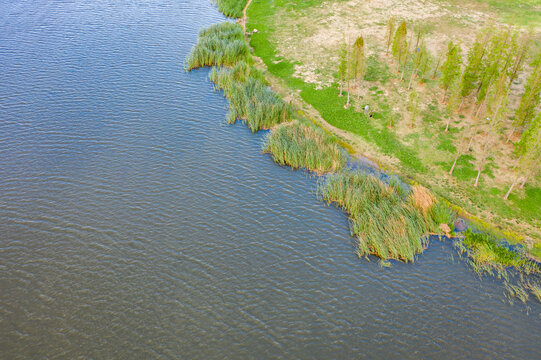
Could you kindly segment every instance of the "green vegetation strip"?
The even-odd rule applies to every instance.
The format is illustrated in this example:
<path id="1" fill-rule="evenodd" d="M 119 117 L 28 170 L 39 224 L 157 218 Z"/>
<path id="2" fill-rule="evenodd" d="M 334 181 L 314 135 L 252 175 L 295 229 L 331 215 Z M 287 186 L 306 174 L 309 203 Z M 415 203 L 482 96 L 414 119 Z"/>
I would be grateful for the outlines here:
<path id="1" fill-rule="evenodd" d="M 304 168 L 321 174 L 341 169 L 346 164 L 346 158 L 343 152 L 337 144 L 336 139 L 319 128 L 312 125 L 303 124 L 298 121 L 278 126 L 269 133 L 265 139 L 262 151 L 271 153 L 275 161 L 281 165 L 288 165 L 294 168 Z"/>
<path id="2" fill-rule="evenodd" d="M 269 128 L 281 122 L 289 120 L 291 113 L 290 107 L 268 87 L 261 72 L 254 67 L 249 48 L 240 25 L 227 22 L 223 22 L 200 31 L 198 41 L 186 59 L 188 71 L 201 67 L 210 66 L 221 66 L 213 68 L 210 74 L 210 78 L 217 88 L 224 90 L 225 95 L 229 102 L 230 110 L 227 121 L 231 124 L 240 119 L 244 119 L 252 132 L 265 128 Z"/>

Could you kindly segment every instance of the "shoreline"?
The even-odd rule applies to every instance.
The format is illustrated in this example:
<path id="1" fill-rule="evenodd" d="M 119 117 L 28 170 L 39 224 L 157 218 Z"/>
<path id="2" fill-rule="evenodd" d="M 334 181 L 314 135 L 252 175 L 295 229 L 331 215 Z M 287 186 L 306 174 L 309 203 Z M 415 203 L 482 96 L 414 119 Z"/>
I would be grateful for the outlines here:
<path id="1" fill-rule="evenodd" d="M 350 155 L 362 162 L 368 161 L 376 165 L 379 170 L 399 175 L 410 182 L 421 184 L 430 189 L 435 190 L 424 178 L 431 175 L 423 175 L 408 171 L 391 157 L 380 153 L 376 145 L 360 139 L 358 135 L 336 127 L 329 123 L 321 113 L 301 95 L 301 91 L 295 84 L 302 81 L 291 74 L 284 78 L 284 74 L 277 75 L 268 68 L 266 61 L 269 61 L 269 51 L 276 51 L 272 46 L 261 53 L 262 42 L 261 37 L 264 30 L 257 29 L 258 42 L 253 44 L 253 32 L 246 33 L 246 38 L 251 47 L 256 66 L 263 72 L 272 89 L 286 101 L 292 104 L 297 112 L 302 112 L 301 116 L 309 118 L 313 123 L 330 132 L 339 139 L 339 143 L 347 150 Z M 454 210 L 478 228 L 494 235 L 499 238 L 504 238 L 509 242 L 522 245 L 527 251 L 528 257 L 540 263 L 541 259 L 538 253 L 541 248 L 539 240 L 516 229 L 512 229 L 508 223 L 503 228 L 500 222 L 495 221 L 500 215 L 492 213 L 487 217 L 469 212 L 465 207 L 454 202 L 450 193 L 439 187 L 434 193 L 449 203 Z M 257 26 L 257 20 L 252 25 L 246 11 L 253 2 L 249 1 L 243 12 L 245 16 L 239 21 L 248 25 L 248 30 Z M 263 61 L 262 56 L 268 59 Z"/>
<path id="2" fill-rule="evenodd" d="M 282 94 L 287 88 L 275 86 L 277 79 L 265 71 L 261 60 L 254 56 L 253 51 L 248 51 L 248 38 L 238 23 L 223 22 L 201 31 L 198 41 L 187 58 L 188 70 L 212 66 L 210 78 L 217 89 L 222 89 L 231 107 L 226 121 L 231 124 L 242 118 L 253 132 L 263 129 L 270 129 L 263 146 L 262 152 L 270 152 L 276 163 L 294 168 L 304 168 L 320 178 L 317 191 L 319 199 L 342 209 L 348 216 L 352 233 L 357 239 L 357 254 L 361 257 L 375 255 L 384 263 L 391 259 L 410 263 L 426 249 L 428 239 L 434 235 L 452 240 L 460 255 L 465 254 L 469 264 L 480 275 L 486 273 L 508 279 L 508 271 L 515 270 L 525 274 L 538 274 L 541 270 L 538 259 L 533 258 L 509 241 L 509 234 L 494 228 L 486 229 L 491 225 L 479 219 L 415 182 L 412 178 L 397 171 L 388 171 L 361 154 L 343 137 L 332 130 L 332 125 L 328 124 L 314 108 L 315 116 L 305 116 L 302 108 L 295 106 L 296 112 L 291 109 L 295 98 Z M 332 152 L 337 143 L 353 155 L 354 163 L 361 166 L 337 167 L 322 167 L 322 159 L 328 157 L 329 145 Z M 521 295 L 530 289 L 535 296 L 541 292 L 541 285 L 521 278 Z M 285 141 L 295 143 L 294 148 L 311 141 L 315 146 L 303 147 L 300 155 L 282 147 Z M 469 224 L 464 233 L 455 236 L 455 220 L 459 216 Z M 275 150 L 265 151 L 272 136 L 286 136 L 277 140 L 279 160 Z M 286 128 L 300 129 L 291 134 L 277 130 Z M 316 139 L 311 127 L 318 130 Z"/>

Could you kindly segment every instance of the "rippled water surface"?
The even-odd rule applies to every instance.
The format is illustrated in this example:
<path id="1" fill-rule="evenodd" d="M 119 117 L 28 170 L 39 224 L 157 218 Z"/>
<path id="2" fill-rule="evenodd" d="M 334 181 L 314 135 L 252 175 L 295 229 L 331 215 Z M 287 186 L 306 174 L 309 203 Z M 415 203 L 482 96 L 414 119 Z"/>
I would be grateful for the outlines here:
<path id="1" fill-rule="evenodd" d="M 533 359 L 541 355 L 541 306 L 531 301 L 527 306 L 506 304 L 502 284 L 492 279 L 477 280 L 448 244 L 435 241 L 415 264 L 395 264 L 390 268 L 381 268 L 376 261 L 358 260 L 355 255 L 345 215 L 317 200 L 314 191 L 316 180 L 303 172 L 279 167 L 260 151 L 263 134 L 252 135 L 244 125 L 225 126 L 226 101 L 207 81 L 208 69 L 185 74 L 182 63 L 201 27 L 224 20 L 208 0 L 98 1 L 14 1 L 0 0 L 0 359 L 39 358 L 147 359 L 152 358 L 439 358 Z"/>

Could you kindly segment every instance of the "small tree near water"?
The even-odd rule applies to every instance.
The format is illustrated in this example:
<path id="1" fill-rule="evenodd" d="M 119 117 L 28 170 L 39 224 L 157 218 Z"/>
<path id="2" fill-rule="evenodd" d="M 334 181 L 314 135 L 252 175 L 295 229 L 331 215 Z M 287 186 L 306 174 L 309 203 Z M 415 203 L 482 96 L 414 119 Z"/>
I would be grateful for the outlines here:
<path id="1" fill-rule="evenodd" d="M 353 79 L 357 82 L 359 82 L 359 87 L 366 72 L 366 62 L 364 42 L 364 39 L 361 35 L 355 42 L 353 46 L 353 51 L 352 58 L 353 62 L 352 66 L 353 74 Z"/>
<path id="2" fill-rule="evenodd" d="M 340 90 L 339 95 L 340 97 L 343 96 L 343 91 L 345 79 L 347 75 L 348 65 L 348 53 L 347 46 L 345 42 L 343 42 L 340 47 L 339 50 L 339 62 L 338 66 L 339 86 Z"/>
<path id="3" fill-rule="evenodd" d="M 454 44 L 451 40 L 448 45 L 448 49 L 445 61 L 441 68 L 443 75 L 441 82 L 444 89 L 446 93 L 450 86 L 457 80 L 461 73 L 461 67 L 462 61 L 461 50 L 459 46 Z"/>
<path id="4" fill-rule="evenodd" d="M 406 22 L 402 21 L 395 33 L 392 46 L 392 53 L 394 57 L 397 62 L 397 71 L 400 71 L 400 66 L 405 65 L 405 61 L 407 58 L 408 49 L 407 36 L 407 29 Z"/>
<path id="5" fill-rule="evenodd" d="M 392 17 L 388 20 L 387 26 L 386 39 L 386 51 L 387 55 L 389 53 L 389 49 L 393 41 L 393 35 L 395 31 L 396 24 L 395 19 L 396 18 Z"/>

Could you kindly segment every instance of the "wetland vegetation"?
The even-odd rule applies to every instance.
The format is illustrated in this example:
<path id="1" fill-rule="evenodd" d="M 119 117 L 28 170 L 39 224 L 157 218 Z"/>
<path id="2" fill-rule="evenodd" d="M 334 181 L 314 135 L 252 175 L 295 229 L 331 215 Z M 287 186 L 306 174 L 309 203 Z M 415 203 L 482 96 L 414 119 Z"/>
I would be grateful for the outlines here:
<path id="1" fill-rule="evenodd" d="M 432 127 L 430 138 L 441 142 L 436 149 L 457 153 L 452 168 L 457 179 L 464 179 L 464 171 L 456 164 L 469 153 L 474 136 L 488 137 L 492 136 L 482 126 L 474 131 L 469 123 L 460 130 L 458 124 L 466 117 L 449 109 L 453 106 L 471 109 L 469 114 L 500 116 L 502 104 L 507 103 L 506 83 L 512 83 L 520 66 L 517 53 L 526 53 L 518 44 L 524 44 L 517 31 L 511 35 L 511 29 L 488 36 L 485 51 L 493 54 L 510 39 L 517 44 L 515 53 L 507 55 L 508 62 L 514 64 L 515 71 L 496 69 L 502 61 L 488 60 L 483 69 L 468 75 L 468 66 L 462 71 L 459 45 L 449 44 L 438 60 L 432 58 L 424 43 L 425 29 L 416 25 L 417 53 L 411 54 L 407 43 L 408 26 L 404 20 L 396 30 L 393 17 L 386 25 L 389 30 L 387 47 L 397 58 L 395 63 L 384 61 L 374 51 L 366 56 L 365 38 L 359 36 L 350 50 L 347 43 L 342 43 L 338 58 L 337 82 L 322 86 L 303 81 L 294 70 L 296 65 L 277 55 L 267 37 L 277 29 L 264 33 L 254 30 L 256 24 L 265 30 L 269 18 L 257 12 L 263 9 L 276 11 L 277 1 L 264 5 L 256 0 L 251 14 L 251 43 L 266 65 L 266 70 L 254 62 L 241 25 L 226 22 L 201 31 L 198 41 L 187 59 L 187 71 L 206 66 L 213 66 L 209 76 L 217 89 L 223 90 L 231 108 L 226 122 L 233 123 L 242 118 L 252 132 L 270 128 L 261 150 L 271 154 L 276 163 L 328 175 L 320 180 L 317 192 L 321 199 L 344 209 L 350 218 L 351 231 L 357 240 L 357 252 L 359 256 L 375 255 L 383 260 L 392 259 L 410 262 L 427 247 L 429 234 L 453 235 L 454 222 L 458 214 L 469 219 L 478 230 L 469 230 L 455 242 L 460 253 L 466 256 L 476 273 L 496 273 L 505 279 L 510 294 L 521 299 L 527 298 L 528 292 L 535 297 L 539 295 L 541 286 L 538 279 L 525 281 L 525 275 L 540 274 L 537 264 L 527 258 L 523 247 L 514 248 L 502 243 L 494 234 L 506 234 L 512 241 L 522 240 L 515 234 L 494 226 L 468 213 L 460 206 L 452 205 L 440 191 L 434 193 L 416 182 L 420 175 L 431 175 L 432 167 L 412 144 L 419 145 L 421 137 L 412 132 L 404 136 L 395 129 L 403 122 L 404 112 L 381 97 L 390 93 L 385 84 L 392 83 L 397 93 L 407 94 L 406 108 L 408 128 L 426 130 L 441 121 L 441 125 Z M 299 90 L 302 101 L 318 111 L 325 123 L 362 137 L 364 141 L 373 142 L 382 154 L 395 156 L 399 160 L 398 167 L 388 166 L 408 176 L 406 182 L 397 177 L 380 176 L 346 168 L 346 154 L 340 145 L 346 145 L 350 153 L 355 153 L 356 141 L 333 132 L 311 117 L 309 122 L 302 111 L 293 112 L 292 107 L 271 89 L 263 71 L 270 77 L 279 77 L 288 88 Z M 528 143 L 517 141 L 518 147 L 538 149 L 536 116 L 527 125 L 512 131 L 524 131 Z M 422 111 L 419 99 L 426 101 L 428 94 L 416 93 L 421 85 L 433 87 L 432 95 L 437 97 Z M 478 88 L 473 105 L 463 105 L 471 100 L 457 97 L 468 88 Z M 306 9 L 318 2 L 302 3 L 282 1 L 279 5 Z M 476 164 L 476 188 L 481 172 L 491 169 L 490 161 Z M 367 100 L 367 94 L 382 101 L 371 107 L 361 107 Z M 508 271 L 520 274 L 518 285 L 510 285 Z M 438 99 L 439 83 L 443 92 L 443 100 Z M 498 79 L 486 80 L 488 70 L 495 72 L 489 77 Z M 537 86 L 536 80 L 529 80 L 530 88 Z M 440 78 L 433 80 L 428 74 L 432 72 Z M 530 172 L 530 180 L 535 183 L 535 174 Z M 422 117 L 422 127 L 416 119 L 417 115 Z M 448 110 L 442 109 L 441 101 L 445 102 Z M 336 96 L 344 92 L 348 97 Z M 400 89 L 406 83 L 408 90 Z M 398 71 L 393 75 L 393 65 Z M 373 82 L 380 86 L 368 86 Z M 485 29 L 484 33 L 495 33 Z"/>
<path id="2" fill-rule="evenodd" d="M 541 190 L 538 155 L 540 147 L 538 118 L 540 86 L 538 60 L 541 44 L 539 28 L 541 20 L 528 1 L 521 1 L 521 7 L 503 6 L 507 1 L 467 2 L 456 0 L 443 2 L 410 0 L 406 6 L 395 0 L 359 1 L 334 1 L 254 0 L 248 10 L 248 31 L 253 52 L 264 62 L 267 76 L 274 79 L 275 86 L 292 99 L 295 106 L 309 112 L 324 126 L 337 130 L 358 154 L 375 160 L 383 168 L 400 174 L 431 189 L 434 193 L 452 203 L 460 214 L 485 224 L 495 224 L 484 228 L 506 233 L 511 241 L 521 243 L 532 256 L 541 257 Z M 364 48 L 362 52 L 355 51 L 361 37 Z M 355 54 L 362 54 L 364 60 L 355 59 Z M 358 72 L 359 63 L 365 66 Z"/>

